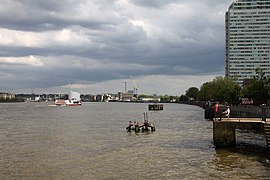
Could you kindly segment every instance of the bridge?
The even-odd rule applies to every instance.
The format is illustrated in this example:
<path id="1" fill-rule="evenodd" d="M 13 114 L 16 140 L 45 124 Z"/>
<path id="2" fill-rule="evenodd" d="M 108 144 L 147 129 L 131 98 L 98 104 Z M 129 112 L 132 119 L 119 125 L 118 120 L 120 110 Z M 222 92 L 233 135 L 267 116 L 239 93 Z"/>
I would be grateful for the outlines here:
<path id="1" fill-rule="evenodd" d="M 245 117 L 243 118 L 239 117 L 237 118 L 214 118 L 213 121 L 213 137 L 214 145 L 217 147 L 228 147 L 235 146 L 236 144 L 236 129 L 247 129 L 254 130 L 265 135 L 266 143 L 267 148 L 270 155 L 270 118 L 257 118 Z"/>

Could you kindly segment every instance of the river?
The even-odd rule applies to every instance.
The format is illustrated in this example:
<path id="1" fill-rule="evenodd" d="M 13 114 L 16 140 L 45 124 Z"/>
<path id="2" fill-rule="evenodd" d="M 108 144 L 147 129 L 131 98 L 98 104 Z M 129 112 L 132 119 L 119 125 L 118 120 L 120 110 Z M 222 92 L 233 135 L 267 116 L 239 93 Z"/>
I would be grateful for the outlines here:
<path id="1" fill-rule="evenodd" d="M 270 179 L 270 164 L 267 158 L 264 139 L 262 135 L 241 132 L 237 134 L 237 148 L 216 149 L 213 145 L 212 122 L 204 119 L 203 109 L 195 106 L 176 104 L 164 104 L 164 110 L 157 112 L 148 112 L 149 120 L 156 125 L 156 132 L 142 133 L 126 132 L 125 128 L 129 121 L 143 121 L 143 113 L 147 111 L 147 104 L 133 103 L 85 103 L 79 107 L 48 107 L 52 102 L 26 102 L 18 103 L 0 104 L 0 179 L 89 179 L 93 180 L 128 179 L 134 180 L 145 179 L 264 179 Z"/>

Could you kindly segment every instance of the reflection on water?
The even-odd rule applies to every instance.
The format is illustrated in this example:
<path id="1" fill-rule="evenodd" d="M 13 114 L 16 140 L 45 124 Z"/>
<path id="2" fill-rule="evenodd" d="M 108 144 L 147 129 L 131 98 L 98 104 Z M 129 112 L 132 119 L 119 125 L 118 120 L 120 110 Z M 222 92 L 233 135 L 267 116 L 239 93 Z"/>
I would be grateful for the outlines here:
<path id="1" fill-rule="evenodd" d="M 270 179 L 270 165 L 266 159 L 264 139 L 260 135 L 245 133 L 238 133 L 239 145 L 232 149 L 215 149 L 212 142 L 212 122 L 203 119 L 203 111 L 200 107 L 174 104 L 164 104 L 164 111 L 156 112 L 148 112 L 150 121 L 154 122 L 156 126 L 156 132 L 142 133 L 126 132 L 125 128 L 129 121 L 143 121 L 143 112 L 147 112 L 147 104 L 117 103 L 86 103 L 79 107 L 49 107 L 47 103 L 18 103 L 13 104 L 0 104 L 0 179 L 19 179 L 24 178 L 29 179 L 221 179 Z"/>

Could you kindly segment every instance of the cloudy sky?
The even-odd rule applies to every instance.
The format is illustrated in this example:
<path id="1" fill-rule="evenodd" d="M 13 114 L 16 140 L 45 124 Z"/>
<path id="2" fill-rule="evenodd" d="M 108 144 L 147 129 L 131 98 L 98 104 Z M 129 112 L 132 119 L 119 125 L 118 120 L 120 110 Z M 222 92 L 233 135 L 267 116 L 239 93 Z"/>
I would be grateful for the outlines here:
<path id="1" fill-rule="evenodd" d="M 225 67 L 225 44 L 224 19 L 225 13 L 233 0 L 90 0 L 1 0 L 0 7 L 0 91 L 19 93 L 19 92 L 28 93 L 48 93 L 67 92 L 69 89 L 68 80 L 73 89 L 81 93 L 87 93 L 94 94 L 99 93 L 124 91 L 124 82 L 127 82 L 127 89 L 133 89 L 134 85 L 138 86 L 138 92 L 146 94 L 177 95 L 184 94 L 188 88 L 194 86 L 199 88 L 204 82 L 210 81 L 218 75 L 224 75 Z"/>

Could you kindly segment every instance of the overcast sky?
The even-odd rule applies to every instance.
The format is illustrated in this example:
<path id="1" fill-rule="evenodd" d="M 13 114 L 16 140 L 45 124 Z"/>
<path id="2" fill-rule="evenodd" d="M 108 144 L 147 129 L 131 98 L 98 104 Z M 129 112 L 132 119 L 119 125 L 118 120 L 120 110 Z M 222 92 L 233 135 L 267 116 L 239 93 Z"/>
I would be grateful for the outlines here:
<path id="1" fill-rule="evenodd" d="M 124 83 L 126 80 L 128 89 L 133 89 L 134 84 L 130 77 L 132 76 L 139 93 L 150 94 L 156 93 L 162 95 L 181 95 L 190 87 L 194 86 L 199 88 L 204 82 L 212 81 L 215 76 L 225 74 L 225 34 L 224 29 L 225 13 L 233 0 L 89 0 L 1 0 L 0 7 L 0 91 L 17 93 L 21 92 L 26 93 L 46 93 L 69 92 L 69 80 L 73 89 L 81 93 L 87 93 L 94 94 L 99 93 L 124 91 Z"/>

